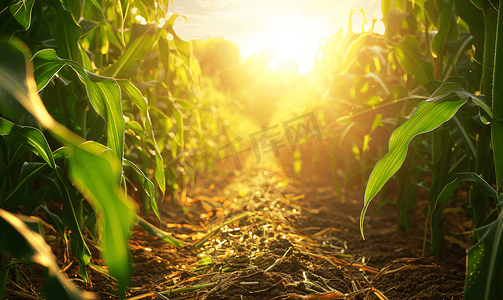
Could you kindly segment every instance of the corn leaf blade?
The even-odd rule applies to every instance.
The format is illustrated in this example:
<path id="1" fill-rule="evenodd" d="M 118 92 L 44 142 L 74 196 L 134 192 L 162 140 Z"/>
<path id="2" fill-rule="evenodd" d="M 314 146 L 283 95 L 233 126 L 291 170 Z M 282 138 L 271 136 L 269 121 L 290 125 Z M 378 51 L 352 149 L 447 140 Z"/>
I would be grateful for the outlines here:
<path id="1" fill-rule="evenodd" d="M 455 83 L 444 83 L 441 87 L 434 92 L 428 100 L 421 102 L 413 116 L 393 132 L 390 138 L 389 145 L 389 151 L 374 167 L 367 183 L 364 198 L 364 205 L 360 217 L 360 229 L 363 237 L 363 222 L 366 211 L 370 202 L 381 189 L 388 180 L 397 172 L 402 165 L 405 159 L 410 141 L 416 136 L 433 130 L 452 118 L 459 108 L 469 100 L 471 94 L 465 92 L 459 84 Z"/>

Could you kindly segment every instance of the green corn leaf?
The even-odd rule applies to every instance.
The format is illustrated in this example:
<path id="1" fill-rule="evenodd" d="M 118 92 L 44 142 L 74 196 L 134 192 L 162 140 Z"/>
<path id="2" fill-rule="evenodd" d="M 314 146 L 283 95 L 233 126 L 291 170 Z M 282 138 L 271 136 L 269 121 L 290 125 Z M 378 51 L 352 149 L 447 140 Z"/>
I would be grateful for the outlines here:
<path id="1" fill-rule="evenodd" d="M 89 262 L 91 255 L 82 235 L 69 192 L 67 187 L 72 185 L 68 182 L 64 182 L 61 170 L 58 170 L 48 142 L 42 132 L 35 128 L 17 125 L 0 117 L 0 135 L 8 139 L 13 139 L 31 150 L 40 157 L 54 170 L 59 174 L 58 178 L 61 184 L 57 187 L 60 195 L 62 197 L 65 222 L 71 231 L 72 240 L 75 242 L 76 247 L 71 247 L 80 263 L 81 271 L 85 273 L 85 265 Z M 22 186 L 18 186 L 9 194 L 5 200 L 7 206 L 11 202 L 15 203 L 17 199 L 12 198 L 16 190 Z M 23 175 L 24 182 L 29 179 L 31 175 L 35 176 L 46 165 L 44 164 L 34 173 L 30 175 Z M 87 275 L 83 273 L 83 277 L 86 281 Z"/>
<path id="2" fill-rule="evenodd" d="M 360 54 L 365 48 L 364 46 L 366 45 L 368 41 L 372 34 L 365 33 L 362 34 L 350 44 L 346 51 L 342 60 L 342 64 L 339 69 L 339 75 L 345 74 L 353 64 Z"/>
<path id="3" fill-rule="evenodd" d="M 423 54 L 416 38 L 410 35 L 406 35 L 404 39 L 399 43 L 394 44 L 394 52 L 397 59 L 400 65 L 406 73 L 414 75 L 419 82 L 423 84 L 433 79 L 433 65 L 427 59 Z"/>
<path id="4" fill-rule="evenodd" d="M 408 145 L 413 138 L 418 135 L 435 129 L 453 117 L 457 110 L 471 98 L 475 96 L 464 91 L 458 83 L 444 83 L 438 90 L 434 92 L 428 100 L 421 102 L 413 116 L 393 132 L 390 138 L 389 145 L 389 152 L 375 165 L 367 183 L 364 199 L 364 207 L 361 213 L 360 220 L 360 227 L 363 237 L 363 222 L 366 211 L 370 202 L 381 189 L 388 180 L 397 172 L 402 165 L 407 153 Z"/>
<path id="5" fill-rule="evenodd" d="M 24 203 L 18 203 L 23 194 L 26 192 L 25 185 L 31 182 L 34 177 L 38 176 L 42 169 L 48 166 L 44 163 L 31 163 L 25 162 L 21 169 L 21 174 L 20 176 L 21 180 L 17 184 L 4 199 L 3 206 L 9 209 L 13 209 L 19 205 L 21 205 Z"/>
<path id="6" fill-rule="evenodd" d="M 59 299 L 95 299 L 94 294 L 82 291 L 74 285 L 71 282 L 61 271 L 56 262 L 56 258 L 52 252 L 50 247 L 39 234 L 29 229 L 26 224 L 22 222 L 20 218 L 16 216 L 4 210 L 0 209 L 0 230 L 2 233 L 0 236 L 0 248 L 1 252 L 7 252 L 12 256 L 18 258 L 26 258 L 27 260 L 41 264 L 49 269 L 49 279 L 45 284 L 45 289 L 50 288 L 52 295 L 57 295 Z M 52 299 L 49 295 L 46 299 Z"/>
<path id="7" fill-rule="evenodd" d="M 34 74 L 38 89 L 40 90 L 48 84 L 48 83 L 63 67 L 68 66 L 74 70 L 84 82 L 88 96 L 93 107 L 107 122 L 107 146 L 112 149 L 119 159 L 122 160 L 123 156 L 125 121 L 122 113 L 120 88 L 115 80 L 105 77 L 96 75 L 84 69 L 72 60 L 60 59 L 52 49 L 46 49 L 38 52 L 32 58 L 35 67 Z"/>
<path id="8" fill-rule="evenodd" d="M 55 169 L 55 164 L 54 159 L 50 148 L 45 137 L 41 131 L 35 128 L 27 126 L 20 126 L 13 123 L 5 119 L 0 118 L 0 135 L 10 138 L 16 139 L 17 141 L 22 143 L 29 148 L 46 162 L 51 168 Z"/>
<path id="9" fill-rule="evenodd" d="M 23 81 L 19 82 L 0 65 L 0 86 L 16 97 L 31 114 L 35 116 L 40 123 L 54 134 L 68 149 L 68 159 L 70 167 L 69 174 L 75 185 L 93 207 L 98 217 L 100 226 L 103 230 L 104 251 L 103 256 L 108 265 L 111 275 L 119 282 L 119 294 L 124 297 L 126 288 L 131 280 L 132 268 L 127 242 L 131 228 L 135 220 L 135 208 L 131 201 L 120 189 L 121 172 L 122 160 L 117 159 L 117 155 L 105 146 L 94 142 L 87 142 L 54 120 L 46 109 L 37 93 L 37 86 L 33 77 L 33 68 L 28 59 L 29 55 L 25 47 L 16 39 L 11 42 L 14 47 L 6 47 L 6 43 L 0 43 L 0 57 L 12 58 L 13 54 L 22 53 L 25 58 L 24 62 L 18 62 L 20 66 L 25 66 L 26 77 Z M 61 178 L 66 175 L 57 167 L 57 174 Z"/>
<path id="10" fill-rule="evenodd" d="M 121 56 L 118 61 L 106 69 L 101 75 L 117 78 L 129 78 L 135 76 L 139 71 L 144 56 L 150 53 L 154 44 L 158 41 L 161 31 L 153 24 L 148 25 L 140 25 L 148 28 L 141 28 L 145 32 L 134 39 L 131 39 L 125 52 Z"/>
<path id="11" fill-rule="evenodd" d="M 424 12 L 429 21 L 437 27 L 438 27 L 439 17 L 438 7 L 437 6 L 435 2 L 431 1 L 425 1 L 424 4 Z"/>
<path id="12" fill-rule="evenodd" d="M 124 198 L 119 190 L 120 172 L 121 165 L 110 150 L 106 151 L 104 146 L 95 142 L 87 142 L 78 146 L 73 147 L 70 162 L 70 175 L 78 188 L 89 202 L 93 204 L 94 209 L 99 219 L 99 223 L 103 229 L 104 250 L 103 255 L 109 267 L 111 275 L 118 281 L 122 288 L 126 287 L 129 283 L 132 272 L 132 268 L 127 241 L 129 237 L 131 228 L 135 220 L 135 209 L 131 201 Z"/>
<path id="13" fill-rule="evenodd" d="M 35 1 L 33 0 L 26 0 L 24 1 L 10 1 L 14 3 L 9 5 L 8 9 L 0 13 L 0 34 L 4 35 L 5 34 L 11 35 L 18 31 L 22 31 L 26 30 L 30 27 L 31 23 L 31 15 L 33 6 Z"/>
<path id="14" fill-rule="evenodd" d="M 463 172 L 461 173 L 457 173 L 455 174 L 459 180 L 466 181 L 470 181 L 475 183 L 479 189 L 485 196 L 493 198 L 495 202 L 498 202 L 498 198 L 497 193 L 491 186 L 491 185 L 484 180 L 481 176 L 473 172 Z"/>
<path id="15" fill-rule="evenodd" d="M 503 287 L 501 280 L 503 273 L 503 213 L 500 213 L 498 218 L 490 224 L 476 229 L 477 235 L 481 237 L 477 243 L 469 249 L 467 260 L 467 270 L 464 294 L 464 299 L 468 300 L 489 299 L 501 299 Z"/>
<path id="16" fill-rule="evenodd" d="M 446 42 L 458 39 L 459 37 L 459 28 L 456 21 L 456 17 L 454 14 L 453 2 L 454 1 L 450 0 L 440 15 L 438 28 L 438 32 L 433 39 L 431 45 L 433 53 L 438 55 L 440 50 L 442 52 L 446 44 Z"/>
<path id="17" fill-rule="evenodd" d="M 55 39 L 57 46 L 57 52 L 59 56 L 66 59 L 75 60 L 77 59 L 78 51 L 78 41 L 82 33 L 82 29 L 79 24 L 77 24 L 71 12 L 67 10 L 59 0 L 48 0 L 48 3 L 57 11 L 57 15 L 50 27 L 50 34 Z"/>
<path id="18" fill-rule="evenodd" d="M 78 24 L 80 25 L 82 29 L 81 36 L 82 37 L 86 35 L 91 31 L 97 27 L 99 23 L 91 20 L 81 19 Z"/>
<path id="19" fill-rule="evenodd" d="M 149 198 L 151 207 L 158 218 L 160 222 L 161 220 L 158 208 L 157 203 L 154 196 L 155 191 L 153 183 L 147 177 L 141 170 L 141 169 L 132 162 L 126 159 L 124 161 L 124 165 L 132 168 L 138 176 L 141 181 L 143 181 L 142 185 L 145 192 L 145 195 Z"/>
<path id="20" fill-rule="evenodd" d="M 6 89 L 6 85 L 8 84 L 7 75 L 14 80 L 10 83 L 15 85 L 14 90 L 23 90 L 23 84 L 15 84 L 23 82 L 26 77 L 26 70 L 23 68 L 19 68 L 18 62 L 24 62 L 24 56 L 22 52 L 18 51 L 14 45 L 7 43 L 7 39 L 3 39 L 0 39 L 0 43 L 4 50 L 10 54 L 10 56 L 5 56 L 0 57 L 0 62 L 1 70 L 4 74 L 0 73 L 0 111 L 4 117 L 18 124 L 25 124 L 33 126 L 37 125 L 36 120 L 28 111 L 13 95 L 13 94 Z"/>
<path id="21" fill-rule="evenodd" d="M 123 92 L 126 99 L 130 99 L 140 110 L 143 126 L 149 135 L 150 136 L 148 140 L 154 147 L 155 156 L 155 160 L 156 164 L 154 173 L 157 184 L 161 191 L 163 196 L 165 195 L 166 183 L 164 165 L 163 158 L 160 152 L 155 138 L 149 113 L 147 109 L 147 102 L 140 91 L 129 81 L 120 79 L 116 82 L 118 82 Z"/>

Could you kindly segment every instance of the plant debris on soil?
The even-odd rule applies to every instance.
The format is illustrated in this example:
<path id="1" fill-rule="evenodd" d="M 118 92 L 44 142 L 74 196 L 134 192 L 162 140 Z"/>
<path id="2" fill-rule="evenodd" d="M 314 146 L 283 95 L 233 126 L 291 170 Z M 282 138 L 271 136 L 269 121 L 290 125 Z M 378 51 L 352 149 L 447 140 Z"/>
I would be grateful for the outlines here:
<path id="1" fill-rule="evenodd" d="M 153 236 L 138 224 L 133 228 L 130 244 L 134 272 L 127 299 L 171 299 L 223 300 L 282 299 L 293 300 L 306 299 L 319 300 L 344 299 L 463 299 L 466 250 L 455 243 L 446 242 L 442 256 L 421 258 L 424 221 L 418 213 L 413 218 L 413 229 L 411 233 L 396 230 L 396 215 L 394 207 L 383 206 L 381 214 L 374 214 L 377 202 L 371 205 L 365 221 L 365 241 L 361 237 L 358 221 L 363 202 L 362 191 L 347 190 L 338 196 L 331 185 L 304 184 L 288 177 L 276 167 L 249 167 L 226 175 L 220 174 L 199 179 L 195 187 L 182 192 L 177 201 L 165 200 L 159 204 L 162 222 L 151 212 L 143 219 L 170 234 L 166 236 Z M 64 246 L 57 248 L 53 247 L 62 269 L 82 289 L 94 292 L 99 299 L 116 299 L 114 283 L 107 275 L 106 267 L 95 248 L 89 269 L 90 283 L 83 283 L 78 266 L 68 254 Z M 36 281 L 27 266 L 19 270 L 20 285 L 8 283 L 6 299 L 39 299 L 43 275 L 41 271 L 35 268 Z M 177 247 L 164 241 L 170 237 L 183 241 L 185 245 Z"/>

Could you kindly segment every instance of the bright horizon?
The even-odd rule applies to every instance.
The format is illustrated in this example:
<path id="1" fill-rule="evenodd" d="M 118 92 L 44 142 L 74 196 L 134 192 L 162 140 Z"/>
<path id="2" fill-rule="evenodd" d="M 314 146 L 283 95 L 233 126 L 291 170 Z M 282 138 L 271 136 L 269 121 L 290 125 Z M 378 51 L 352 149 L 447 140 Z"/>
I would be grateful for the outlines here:
<path id="1" fill-rule="evenodd" d="M 349 10 L 363 8 L 368 18 L 381 19 L 380 1 L 353 1 L 350 6 L 329 0 L 317 0 L 313 1 L 297 0 L 288 1 L 278 0 L 200 0 L 178 1 L 174 0 L 174 8 L 170 5 L 168 14 L 174 13 L 186 16 L 187 21 L 183 18 L 178 18 L 175 22 L 174 28 L 178 35 L 185 39 L 203 39 L 211 37 L 223 38 L 231 40 L 237 44 L 241 55 L 246 58 L 252 54 L 260 52 L 267 46 L 271 46 L 274 51 L 274 57 L 269 63 L 270 68 L 274 71 L 280 59 L 286 58 L 293 59 L 299 66 L 299 74 L 307 74 L 314 66 L 315 57 L 321 58 L 323 54 L 317 53 L 320 44 L 324 43 L 324 38 L 328 38 L 340 28 L 347 32 Z M 363 15 L 356 10 L 353 16 L 353 24 L 363 24 Z M 357 30 L 362 25 L 357 25 Z"/>

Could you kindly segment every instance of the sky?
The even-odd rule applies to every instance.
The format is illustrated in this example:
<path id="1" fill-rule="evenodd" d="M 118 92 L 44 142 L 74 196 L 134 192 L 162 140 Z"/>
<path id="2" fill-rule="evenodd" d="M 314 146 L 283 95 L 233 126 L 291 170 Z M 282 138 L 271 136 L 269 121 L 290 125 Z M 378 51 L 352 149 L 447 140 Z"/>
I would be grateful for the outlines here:
<path id="1" fill-rule="evenodd" d="M 312 67 L 321 38 L 327 38 L 339 28 L 347 25 L 347 16 L 350 8 L 357 9 L 364 8 L 368 17 L 381 18 L 380 7 L 380 1 L 376 0 L 365 1 L 361 0 L 348 1 L 336 0 L 194 0 L 173 0 L 174 7 L 170 5 L 168 12 L 186 16 L 187 20 L 179 17 L 175 23 L 174 29 L 180 37 L 187 39 L 196 39 L 212 37 L 221 37 L 232 40 L 238 44 L 241 54 L 245 57 L 261 51 L 265 46 L 272 45 L 278 57 L 290 56 L 299 64 L 301 73 L 307 73 Z M 355 17 L 363 19 L 362 15 L 356 12 Z"/>

